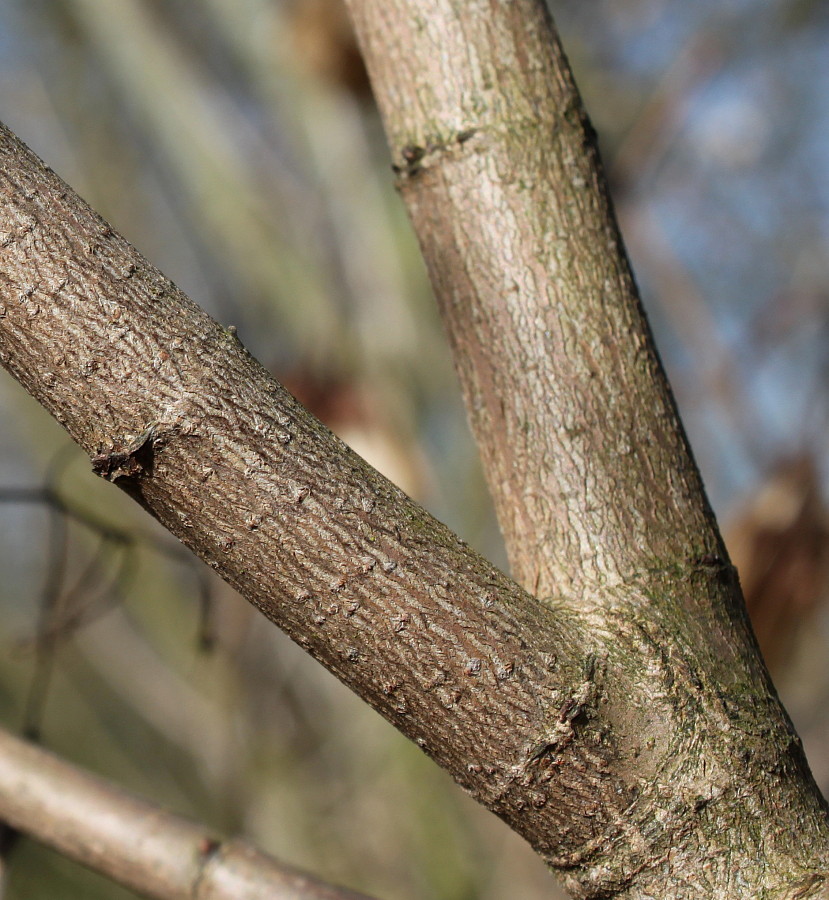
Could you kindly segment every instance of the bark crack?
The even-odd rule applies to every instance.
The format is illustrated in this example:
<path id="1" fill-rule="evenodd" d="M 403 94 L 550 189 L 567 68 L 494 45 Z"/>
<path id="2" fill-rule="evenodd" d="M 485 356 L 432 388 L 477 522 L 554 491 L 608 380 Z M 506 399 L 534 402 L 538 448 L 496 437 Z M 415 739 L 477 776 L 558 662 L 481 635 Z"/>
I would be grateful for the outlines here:
<path id="1" fill-rule="evenodd" d="M 413 143 L 405 145 L 400 152 L 401 163 L 392 164 L 392 170 L 398 177 L 398 186 L 422 173 L 426 168 L 430 167 L 447 156 L 456 157 L 459 149 L 466 145 L 484 129 L 478 127 L 470 127 L 457 132 L 445 139 L 434 137 L 429 138 L 424 145 Z"/>

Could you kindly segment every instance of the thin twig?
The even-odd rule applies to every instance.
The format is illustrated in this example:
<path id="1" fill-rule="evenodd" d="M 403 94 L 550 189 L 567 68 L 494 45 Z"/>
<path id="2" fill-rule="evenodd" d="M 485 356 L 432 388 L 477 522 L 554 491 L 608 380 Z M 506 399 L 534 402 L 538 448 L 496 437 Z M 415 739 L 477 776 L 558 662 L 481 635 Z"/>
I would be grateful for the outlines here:
<path id="1" fill-rule="evenodd" d="M 0 818 L 21 832 L 117 882 L 158 900 L 238 900 L 241 896 L 249 900 L 368 900 L 363 894 L 329 885 L 279 862 L 240 839 L 218 840 L 204 827 L 152 805 L 26 741 L 0 729 Z"/>
<path id="2" fill-rule="evenodd" d="M 35 666 L 24 709 L 23 733 L 34 739 L 39 736 L 46 701 L 51 683 L 55 658 L 55 644 L 53 624 L 59 615 L 60 593 L 66 570 L 68 537 L 65 517 L 55 508 L 51 508 L 49 518 L 49 535 L 48 568 L 42 591 L 39 619 L 35 644 Z"/>

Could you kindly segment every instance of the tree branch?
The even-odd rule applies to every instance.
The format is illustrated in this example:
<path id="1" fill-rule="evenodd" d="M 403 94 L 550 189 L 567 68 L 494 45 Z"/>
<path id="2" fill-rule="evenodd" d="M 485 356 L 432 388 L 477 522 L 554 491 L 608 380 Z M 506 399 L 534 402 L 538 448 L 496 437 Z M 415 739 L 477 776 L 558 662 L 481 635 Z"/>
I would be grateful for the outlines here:
<path id="1" fill-rule="evenodd" d="M 591 604 L 606 593 L 595 588 L 649 581 L 652 572 L 687 563 L 693 555 L 725 555 L 643 314 L 612 210 L 592 129 L 543 1 L 529 0 L 487 7 L 475 3 L 351 0 L 398 173 L 398 182 L 422 246 L 447 329 L 516 579 L 538 596 L 578 595 Z"/>
<path id="2" fill-rule="evenodd" d="M 589 761 L 548 780 L 534 753 L 547 744 L 572 753 L 573 722 L 597 708 L 600 668 L 586 666 L 590 647 L 565 616 L 544 608 L 370 467 L 309 414 L 245 351 L 235 334 L 220 327 L 149 264 L 4 127 L 0 131 L 0 361 L 61 423 L 90 456 L 94 470 L 126 491 L 263 612 L 442 765 L 475 796 L 507 820 L 552 862 L 562 859 L 560 840 L 578 846 L 603 834 L 608 824 L 601 812 L 584 818 L 571 798 L 594 792 L 584 781 L 600 783 L 602 796 L 629 797 L 630 789 L 598 773 L 613 757 L 612 741 L 597 733 Z"/>
<path id="3" fill-rule="evenodd" d="M 218 840 L 204 828 L 128 794 L 104 780 L 78 768 L 39 747 L 0 729 L 0 820 L 70 858 L 124 885 L 159 900 L 359 900 L 369 900 L 362 894 L 332 886 L 278 862 L 242 840 Z"/>

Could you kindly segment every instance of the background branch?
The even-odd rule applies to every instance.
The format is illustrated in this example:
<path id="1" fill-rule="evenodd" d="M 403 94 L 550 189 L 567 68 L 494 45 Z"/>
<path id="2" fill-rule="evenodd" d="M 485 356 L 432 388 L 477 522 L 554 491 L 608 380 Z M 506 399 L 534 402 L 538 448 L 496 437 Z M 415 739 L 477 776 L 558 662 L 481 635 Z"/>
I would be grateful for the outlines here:
<path id="1" fill-rule="evenodd" d="M 367 896 L 329 885 L 282 864 L 241 840 L 220 840 L 200 826 L 128 794 L 108 782 L 78 768 L 39 747 L 0 729 L 0 820 L 70 858 L 152 898 L 160 900 L 358 900 Z"/>

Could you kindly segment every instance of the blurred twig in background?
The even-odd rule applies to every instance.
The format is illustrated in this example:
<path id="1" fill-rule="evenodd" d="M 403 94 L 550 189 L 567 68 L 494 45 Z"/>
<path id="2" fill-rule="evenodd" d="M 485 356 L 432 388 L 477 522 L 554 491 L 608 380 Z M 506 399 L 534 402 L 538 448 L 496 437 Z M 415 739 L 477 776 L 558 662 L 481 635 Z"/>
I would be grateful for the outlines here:
<path id="1" fill-rule="evenodd" d="M 368 900 L 365 895 L 328 885 L 280 863 L 240 840 L 219 840 L 208 830 L 129 795 L 114 786 L 0 729 L 0 818 L 74 860 L 105 873 L 115 881 L 140 891 L 143 895 L 160 900 L 207 897 L 219 900 L 346 900 Z"/>
<path id="2" fill-rule="evenodd" d="M 138 550 L 143 547 L 179 563 L 191 571 L 200 605 L 202 623 L 200 645 L 206 649 L 213 641 L 209 629 L 211 599 L 209 582 L 203 567 L 184 548 L 134 528 L 117 527 L 64 497 L 59 487 L 64 470 L 77 454 L 74 444 L 64 448 L 49 465 L 43 485 L 34 488 L 0 486 L 0 504 L 34 504 L 46 508 L 48 517 L 47 541 L 43 553 L 45 576 L 38 605 L 38 621 L 34 638 L 28 642 L 34 650 L 35 666 L 25 702 L 22 733 L 35 740 L 40 737 L 44 713 L 59 645 L 77 633 L 79 629 L 102 615 L 123 598 L 135 576 Z M 69 572 L 69 522 L 82 526 L 93 538 L 94 544 L 77 573 Z M 76 550 L 74 562 L 77 566 L 79 555 Z"/>

